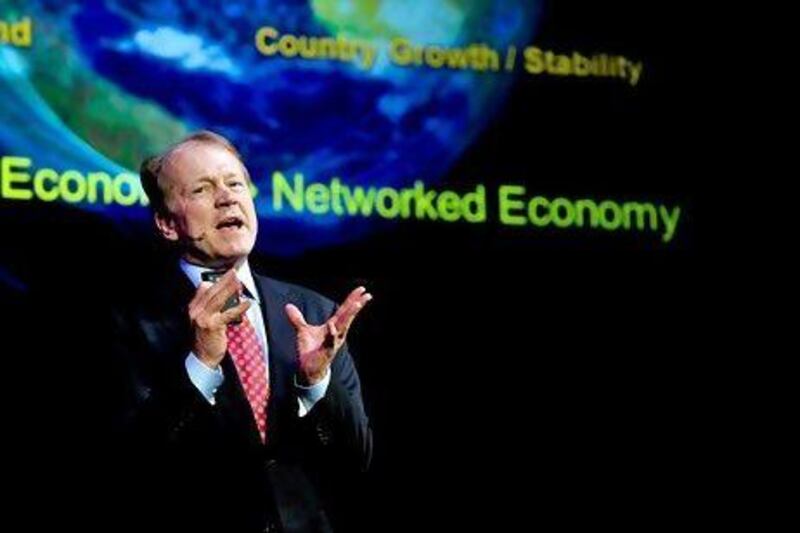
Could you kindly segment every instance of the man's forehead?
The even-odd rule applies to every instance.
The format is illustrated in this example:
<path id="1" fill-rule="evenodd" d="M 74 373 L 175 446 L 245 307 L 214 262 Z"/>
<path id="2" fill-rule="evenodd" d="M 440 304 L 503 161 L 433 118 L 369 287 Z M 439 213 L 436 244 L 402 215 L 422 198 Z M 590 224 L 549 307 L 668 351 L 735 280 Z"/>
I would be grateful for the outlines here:
<path id="1" fill-rule="evenodd" d="M 241 163 L 237 157 L 225 148 L 209 143 L 203 143 L 195 141 L 191 141 L 176 147 L 165 155 L 165 159 L 162 167 L 164 175 L 169 178 L 198 179 L 220 175 L 239 174 L 243 171 Z"/>

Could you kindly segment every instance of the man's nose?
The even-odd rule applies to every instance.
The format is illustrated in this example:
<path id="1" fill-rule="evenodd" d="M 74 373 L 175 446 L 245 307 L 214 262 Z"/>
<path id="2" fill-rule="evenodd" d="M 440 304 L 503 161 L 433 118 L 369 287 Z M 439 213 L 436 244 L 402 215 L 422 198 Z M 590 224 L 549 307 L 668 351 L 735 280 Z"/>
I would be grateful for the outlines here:
<path id="1" fill-rule="evenodd" d="M 221 187 L 217 188 L 215 202 L 217 206 L 224 206 L 229 205 L 235 202 L 235 198 L 233 193 L 226 185 Z"/>

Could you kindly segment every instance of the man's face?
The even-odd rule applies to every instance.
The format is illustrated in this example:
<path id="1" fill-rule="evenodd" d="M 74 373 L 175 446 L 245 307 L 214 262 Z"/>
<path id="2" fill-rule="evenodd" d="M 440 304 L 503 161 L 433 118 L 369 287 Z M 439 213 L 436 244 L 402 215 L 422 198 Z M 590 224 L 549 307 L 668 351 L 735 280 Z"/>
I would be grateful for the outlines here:
<path id="1" fill-rule="evenodd" d="M 184 250 L 183 257 L 190 262 L 214 268 L 230 267 L 247 257 L 255 244 L 257 229 L 257 219 L 254 205 L 242 164 L 235 156 L 220 146 L 208 143 L 190 142 L 173 151 L 165 163 L 160 174 L 159 183 L 164 193 L 169 216 L 156 215 L 156 223 L 161 233 L 166 239 L 179 242 Z"/>

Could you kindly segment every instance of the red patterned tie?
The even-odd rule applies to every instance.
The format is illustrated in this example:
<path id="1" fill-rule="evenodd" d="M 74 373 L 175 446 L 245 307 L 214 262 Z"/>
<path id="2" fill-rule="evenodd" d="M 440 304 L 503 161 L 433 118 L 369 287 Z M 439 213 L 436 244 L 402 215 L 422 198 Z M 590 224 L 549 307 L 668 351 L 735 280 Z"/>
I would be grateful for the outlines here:
<path id="1" fill-rule="evenodd" d="M 266 429 L 267 425 L 266 410 L 269 393 L 268 377 L 263 347 L 257 336 L 255 329 L 245 315 L 240 324 L 229 324 L 227 328 L 228 350 L 233 360 L 254 416 L 262 441 L 266 443 Z"/>

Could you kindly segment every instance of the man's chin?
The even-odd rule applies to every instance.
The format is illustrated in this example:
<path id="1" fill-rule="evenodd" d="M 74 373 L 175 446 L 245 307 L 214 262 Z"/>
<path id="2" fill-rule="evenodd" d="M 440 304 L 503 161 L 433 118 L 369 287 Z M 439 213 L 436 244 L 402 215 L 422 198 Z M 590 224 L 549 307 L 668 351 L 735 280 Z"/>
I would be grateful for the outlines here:
<path id="1" fill-rule="evenodd" d="M 250 249 L 246 248 L 239 250 L 225 251 L 224 253 L 210 254 L 188 254 L 183 257 L 191 263 L 218 270 L 226 270 L 230 268 L 240 266 L 248 257 Z"/>
<path id="2" fill-rule="evenodd" d="M 239 265 L 247 259 L 253 247 L 246 246 L 233 250 L 227 251 L 219 256 L 220 262 L 230 266 Z"/>

